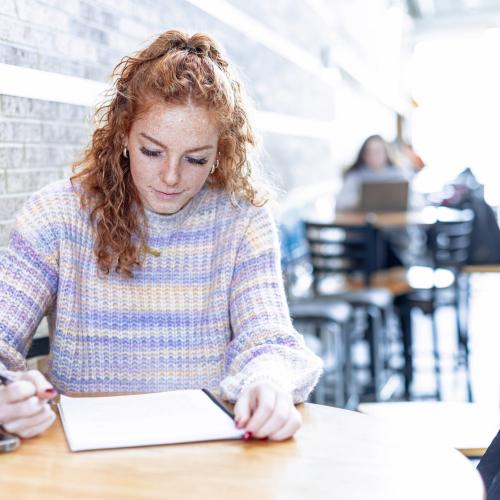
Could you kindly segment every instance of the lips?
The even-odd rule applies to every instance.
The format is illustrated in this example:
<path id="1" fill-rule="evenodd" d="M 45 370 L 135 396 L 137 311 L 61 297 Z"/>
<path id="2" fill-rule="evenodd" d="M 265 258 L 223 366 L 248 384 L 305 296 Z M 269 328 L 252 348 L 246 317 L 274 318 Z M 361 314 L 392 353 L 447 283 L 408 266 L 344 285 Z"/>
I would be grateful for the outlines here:
<path id="1" fill-rule="evenodd" d="M 153 188 L 155 193 L 160 196 L 168 197 L 172 197 L 178 195 L 182 193 L 182 190 L 181 192 L 169 191 L 166 192 L 158 190 Z"/>

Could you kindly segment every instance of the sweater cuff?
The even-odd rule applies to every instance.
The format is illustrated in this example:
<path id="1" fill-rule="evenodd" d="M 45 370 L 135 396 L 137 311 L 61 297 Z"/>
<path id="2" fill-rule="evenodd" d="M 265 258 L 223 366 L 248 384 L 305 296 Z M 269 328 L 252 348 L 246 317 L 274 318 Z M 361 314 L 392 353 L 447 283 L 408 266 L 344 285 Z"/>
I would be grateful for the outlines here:
<path id="1" fill-rule="evenodd" d="M 260 356 L 246 365 L 240 372 L 230 375 L 223 379 L 220 385 L 221 392 L 224 398 L 235 403 L 240 396 L 242 392 L 250 386 L 260 382 L 272 384 L 280 390 L 292 394 L 294 389 L 293 382 L 294 378 L 290 372 L 290 368 L 277 356 Z"/>
<path id="2" fill-rule="evenodd" d="M 2 353 L 2 357 L 0 360 L 0 369 L 11 371 L 25 371 L 27 368 L 27 363 L 25 358 L 16 350 L 11 346 L 1 339 L 0 340 L 0 352 Z"/>
<path id="3" fill-rule="evenodd" d="M 270 384 L 274 386 L 278 389 L 282 391 L 287 393 L 292 394 L 293 390 L 292 384 L 290 382 L 290 377 L 279 376 L 277 373 L 271 373 L 267 371 L 260 372 L 256 372 L 246 378 L 240 389 L 238 396 L 249 387 L 261 383 L 266 383 Z"/>

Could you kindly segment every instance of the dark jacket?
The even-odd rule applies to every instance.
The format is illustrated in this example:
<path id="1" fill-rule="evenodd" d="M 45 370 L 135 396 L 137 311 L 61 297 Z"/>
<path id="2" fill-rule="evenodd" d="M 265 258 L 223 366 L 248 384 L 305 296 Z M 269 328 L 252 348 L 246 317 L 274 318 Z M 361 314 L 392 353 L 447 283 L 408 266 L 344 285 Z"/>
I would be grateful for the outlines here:
<path id="1" fill-rule="evenodd" d="M 443 205 L 453 208 L 462 209 L 469 209 L 473 211 L 474 215 L 473 227 L 469 252 L 468 264 L 474 265 L 487 264 L 500 264 L 500 231 L 495 214 L 491 206 L 487 204 L 484 198 L 484 190 L 482 185 L 477 182 L 470 169 L 465 169 L 450 186 L 453 194 L 447 199 L 443 200 Z"/>
<path id="2" fill-rule="evenodd" d="M 500 500 L 500 431 L 490 445 L 481 460 L 477 468 L 483 479 L 487 492 L 487 500 Z"/>

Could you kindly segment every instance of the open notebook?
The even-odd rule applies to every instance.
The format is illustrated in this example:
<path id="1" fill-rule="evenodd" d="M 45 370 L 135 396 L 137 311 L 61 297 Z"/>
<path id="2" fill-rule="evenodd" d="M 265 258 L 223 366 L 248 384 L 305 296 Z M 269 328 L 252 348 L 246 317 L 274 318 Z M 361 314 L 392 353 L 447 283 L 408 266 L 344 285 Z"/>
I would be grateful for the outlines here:
<path id="1" fill-rule="evenodd" d="M 61 395 L 58 406 L 69 447 L 71 451 L 180 443 L 241 438 L 245 431 L 236 428 L 230 413 L 214 400 L 203 390 L 180 390 L 176 391 L 133 395 L 102 397 L 69 397 Z"/>

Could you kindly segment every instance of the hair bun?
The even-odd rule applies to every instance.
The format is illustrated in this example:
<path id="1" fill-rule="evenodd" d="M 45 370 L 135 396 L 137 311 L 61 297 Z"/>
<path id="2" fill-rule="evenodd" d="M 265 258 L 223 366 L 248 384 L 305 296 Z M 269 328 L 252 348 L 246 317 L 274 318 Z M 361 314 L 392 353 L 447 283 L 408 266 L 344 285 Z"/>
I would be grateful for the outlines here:
<path id="1" fill-rule="evenodd" d="M 187 43 L 184 47 L 184 49 L 191 53 L 194 53 L 201 56 L 204 55 L 209 55 L 210 51 L 210 45 L 201 41 L 195 42 L 197 41 L 192 41 Z"/>

